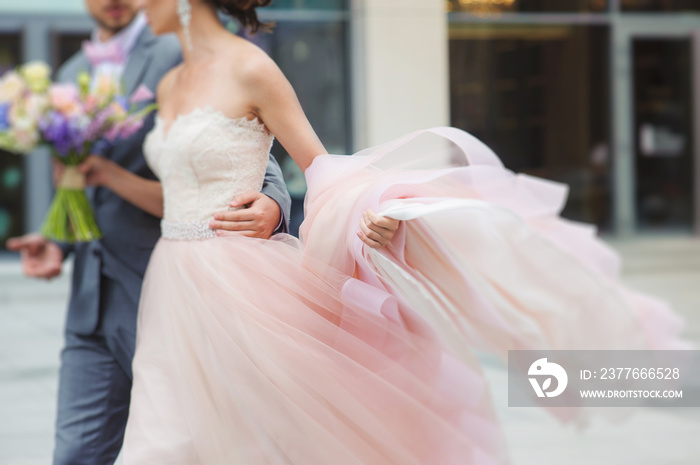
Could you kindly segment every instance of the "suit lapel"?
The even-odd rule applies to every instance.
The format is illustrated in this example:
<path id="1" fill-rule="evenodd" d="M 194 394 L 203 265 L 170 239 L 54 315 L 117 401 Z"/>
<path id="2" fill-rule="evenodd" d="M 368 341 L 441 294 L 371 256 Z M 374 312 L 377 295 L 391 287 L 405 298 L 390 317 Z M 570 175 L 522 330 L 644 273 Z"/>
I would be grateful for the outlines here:
<path id="1" fill-rule="evenodd" d="M 71 67 L 69 72 L 68 72 L 62 76 L 63 82 L 76 83 L 78 74 L 82 71 L 92 74 L 92 66 L 90 62 L 85 55 L 81 52 L 79 52 L 78 58 L 75 64 Z"/>
<path id="2" fill-rule="evenodd" d="M 126 64 L 123 75 L 123 80 L 125 88 L 125 95 L 129 96 L 135 91 L 141 81 L 150 61 L 151 55 L 151 49 L 156 41 L 156 37 L 152 33 L 148 27 L 145 27 L 138 39 Z M 153 88 L 151 91 L 155 91 Z"/>
<path id="3" fill-rule="evenodd" d="M 78 73 L 82 72 L 86 72 L 92 75 L 93 68 L 91 63 L 85 55 L 81 53 L 80 58 L 77 64 L 76 69 L 76 74 L 73 80 L 77 80 Z"/>

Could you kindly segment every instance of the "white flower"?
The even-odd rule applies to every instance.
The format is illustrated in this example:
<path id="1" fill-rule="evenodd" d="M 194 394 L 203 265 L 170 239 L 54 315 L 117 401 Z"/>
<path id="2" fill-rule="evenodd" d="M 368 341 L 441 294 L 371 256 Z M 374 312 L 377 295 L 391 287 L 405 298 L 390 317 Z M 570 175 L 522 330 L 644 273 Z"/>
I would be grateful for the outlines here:
<path id="1" fill-rule="evenodd" d="M 25 82 L 17 72 L 13 71 L 8 71 L 0 80 L 0 102 L 13 102 L 17 100 L 27 88 Z"/>
<path id="2" fill-rule="evenodd" d="M 13 133 L 16 145 L 16 150 L 22 153 L 27 154 L 36 148 L 39 141 L 39 137 L 37 131 L 26 130 L 14 130 Z"/>
<path id="3" fill-rule="evenodd" d="M 26 100 L 24 109 L 27 116 L 29 118 L 36 122 L 37 122 L 42 115 L 46 112 L 49 106 L 49 101 L 47 97 L 43 95 L 39 94 L 31 94 Z"/>
<path id="4" fill-rule="evenodd" d="M 39 133 L 36 122 L 25 115 L 15 118 L 11 132 L 17 145 L 17 149 L 22 152 L 26 153 L 34 149 L 39 140 Z"/>
<path id="5" fill-rule="evenodd" d="M 51 68 L 46 64 L 40 61 L 34 61 L 26 64 L 21 67 L 21 73 L 30 88 L 34 92 L 45 92 L 48 88 L 50 84 L 50 78 Z"/>

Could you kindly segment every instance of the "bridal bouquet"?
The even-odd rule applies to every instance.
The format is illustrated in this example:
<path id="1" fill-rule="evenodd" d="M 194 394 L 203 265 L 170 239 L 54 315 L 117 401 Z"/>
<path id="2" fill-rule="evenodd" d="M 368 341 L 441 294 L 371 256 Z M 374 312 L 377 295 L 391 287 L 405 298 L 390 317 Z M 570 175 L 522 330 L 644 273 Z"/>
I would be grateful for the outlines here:
<path id="1" fill-rule="evenodd" d="M 94 83 L 89 73 L 80 73 L 76 83 L 52 83 L 50 79 L 51 68 L 41 62 L 30 62 L 6 73 L 0 79 L 0 149 L 20 154 L 29 154 L 39 145 L 49 145 L 55 160 L 63 166 L 55 197 L 40 231 L 45 237 L 62 242 L 77 242 L 88 241 L 102 237 L 85 193 L 85 177 L 77 168 L 90 154 L 109 145 L 119 138 L 128 138 L 140 129 L 146 116 L 156 107 L 153 103 L 137 111 L 136 104 L 152 98 L 153 94 L 142 85 L 130 98 L 124 96 L 119 82 L 108 75 L 100 75 Z"/>

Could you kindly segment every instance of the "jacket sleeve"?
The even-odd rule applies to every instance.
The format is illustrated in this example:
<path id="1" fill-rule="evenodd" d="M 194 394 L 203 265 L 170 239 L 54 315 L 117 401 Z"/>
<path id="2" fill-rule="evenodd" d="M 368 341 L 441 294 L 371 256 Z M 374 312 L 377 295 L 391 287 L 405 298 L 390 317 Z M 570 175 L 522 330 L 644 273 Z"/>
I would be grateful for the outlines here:
<path id="1" fill-rule="evenodd" d="M 274 233 L 289 232 L 289 221 L 291 213 L 291 198 L 287 189 L 280 166 L 272 154 L 270 154 L 267 168 L 263 185 L 261 192 L 274 200 L 280 207 L 281 218 L 280 223 Z"/>
<path id="2" fill-rule="evenodd" d="M 56 245 L 62 250 L 63 254 L 63 260 L 65 261 L 74 250 L 74 245 L 72 244 L 59 242 L 55 242 Z"/>

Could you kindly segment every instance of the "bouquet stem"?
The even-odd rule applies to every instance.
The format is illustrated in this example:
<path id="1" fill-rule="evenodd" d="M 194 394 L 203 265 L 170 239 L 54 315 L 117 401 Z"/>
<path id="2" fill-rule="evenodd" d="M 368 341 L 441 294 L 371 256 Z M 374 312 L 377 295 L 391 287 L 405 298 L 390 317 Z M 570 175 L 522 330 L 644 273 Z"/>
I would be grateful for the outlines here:
<path id="1" fill-rule="evenodd" d="M 45 237 L 56 241 L 69 243 L 90 241 L 101 238 L 101 234 L 93 215 L 92 209 L 84 190 L 84 177 L 74 166 L 66 166 L 58 188 L 41 230 L 41 234 Z"/>

